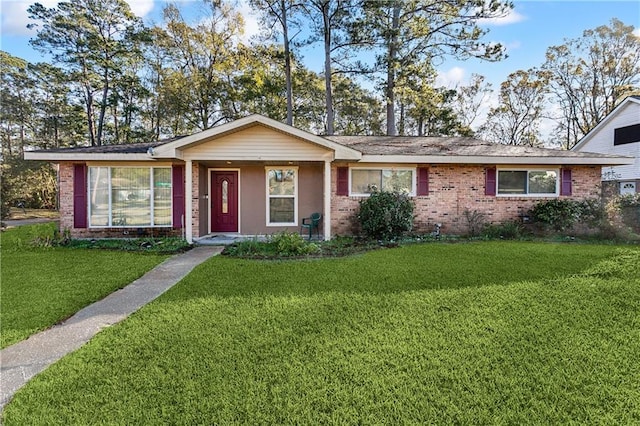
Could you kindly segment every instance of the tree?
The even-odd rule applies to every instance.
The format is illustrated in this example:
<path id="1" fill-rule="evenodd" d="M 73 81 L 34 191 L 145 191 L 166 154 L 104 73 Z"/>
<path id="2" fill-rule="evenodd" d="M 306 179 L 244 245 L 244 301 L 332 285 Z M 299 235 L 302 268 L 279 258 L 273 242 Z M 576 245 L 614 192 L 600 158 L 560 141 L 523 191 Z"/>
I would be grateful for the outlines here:
<path id="1" fill-rule="evenodd" d="M 193 27 L 187 24 L 177 8 L 171 4 L 164 9 L 169 56 L 172 68 L 163 75 L 163 96 L 167 101 L 165 105 L 172 105 L 175 109 L 175 113 L 171 115 L 177 120 L 182 115 L 186 122 L 183 130 L 190 131 L 207 129 L 219 123 L 235 118 L 234 103 L 234 90 L 232 86 L 234 75 L 244 64 L 244 58 L 239 54 L 238 39 L 243 30 L 243 21 L 241 15 L 226 4 L 215 1 L 207 3 L 209 16 Z M 180 130 L 175 126 L 174 132 Z"/>
<path id="2" fill-rule="evenodd" d="M 269 45 L 256 45 L 246 49 L 245 55 L 248 59 L 245 67 L 235 78 L 236 85 L 240 88 L 239 98 L 242 109 L 241 113 L 260 113 L 275 120 L 284 121 L 286 117 L 286 88 L 283 68 L 277 64 L 282 63 L 283 53 L 279 46 Z"/>
<path id="3" fill-rule="evenodd" d="M 541 69 L 546 71 L 553 102 L 560 106 L 560 113 L 556 117 L 557 123 L 556 134 L 564 140 L 562 146 L 566 149 L 570 149 L 614 108 L 621 99 L 639 88 L 640 80 L 640 38 L 633 34 L 634 27 L 626 25 L 617 19 L 613 19 L 609 26 L 601 26 L 584 32 L 581 38 L 568 40 L 562 45 L 549 47 L 546 54 L 546 60 Z"/>
<path id="4" fill-rule="evenodd" d="M 116 83 L 116 76 L 121 73 L 126 58 L 139 54 L 135 37 L 142 29 L 141 20 L 134 15 L 125 0 L 72 0 L 58 4 L 57 8 L 48 9 L 38 3 L 29 7 L 30 18 L 40 22 L 29 24 L 30 28 L 38 27 L 36 37 L 30 41 L 35 48 L 43 52 L 52 54 L 55 62 L 61 64 L 69 70 L 71 81 L 78 81 L 84 101 L 90 142 L 92 146 L 102 144 L 105 119 L 110 95 Z"/>
<path id="5" fill-rule="evenodd" d="M 479 116 L 484 105 L 486 105 L 488 98 L 492 91 L 491 84 L 485 81 L 485 77 L 477 74 L 472 74 L 469 85 L 456 87 L 456 94 L 453 100 L 453 109 L 462 127 L 471 130 L 474 123 Z"/>
<path id="6" fill-rule="evenodd" d="M 44 148 L 55 148 L 82 145 L 86 140 L 86 123 L 84 119 L 82 106 L 77 104 L 70 86 L 69 76 L 61 69 L 47 63 L 29 64 L 28 71 L 34 82 L 34 92 L 33 97 L 34 114 L 32 118 L 33 138 L 29 144 Z"/>
<path id="7" fill-rule="evenodd" d="M 384 119 L 383 108 L 381 102 L 375 94 L 363 88 L 355 81 L 345 76 L 334 76 L 335 88 L 333 99 L 335 107 L 335 129 L 338 134 L 343 135 L 379 135 L 383 133 Z"/>
<path id="8" fill-rule="evenodd" d="M 357 8 L 355 0 L 306 0 L 303 4 L 306 13 L 311 23 L 313 34 L 312 40 L 322 40 L 324 59 L 324 74 L 326 121 L 325 133 L 331 136 L 334 132 L 335 115 L 333 97 L 333 75 L 342 71 L 333 64 L 342 64 L 349 55 L 351 42 L 348 36 L 348 30 L 350 23 L 353 19 Z"/>
<path id="9" fill-rule="evenodd" d="M 282 38 L 284 59 L 284 68 L 286 91 L 286 123 L 293 126 L 293 91 L 292 68 L 292 52 L 291 47 L 293 39 L 297 36 L 299 31 L 295 32 L 301 26 L 298 20 L 298 16 L 302 11 L 301 4 L 294 0 L 251 0 L 251 4 L 258 9 L 264 11 L 263 18 L 263 23 L 269 28 L 279 27 L 279 33 Z"/>
<path id="10" fill-rule="evenodd" d="M 2 157 L 5 158 L 14 154 L 21 155 L 25 146 L 30 138 L 28 134 L 32 123 L 33 107 L 33 94 L 34 82 L 28 73 L 28 62 L 20 58 L 15 57 L 3 51 L 0 51 L 0 122 L 2 142 Z"/>
<path id="11" fill-rule="evenodd" d="M 507 80 L 501 84 L 499 105 L 490 110 L 486 122 L 480 129 L 480 134 L 489 141 L 510 145 L 520 145 L 535 146 L 542 145 L 539 126 L 544 108 L 544 101 L 546 93 L 546 83 L 542 75 L 534 70 L 523 71 L 519 70 L 509 75 Z"/>
<path id="12" fill-rule="evenodd" d="M 407 67 L 420 61 L 426 61 L 430 64 L 446 55 L 451 55 L 463 59 L 470 57 L 476 57 L 488 60 L 499 60 L 504 56 L 503 47 L 498 44 L 487 43 L 480 41 L 487 31 L 478 26 L 478 19 L 504 16 L 512 7 L 510 2 L 498 0 L 481 1 L 469 0 L 448 0 L 435 2 L 427 0 L 364 0 L 363 16 L 354 27 L 354 33 L 360 45 L 376 50 L 376 69 L 384 74 L 381 84 L 386 104 L 387 135 L 396 135 L 396 97 L 399 74 Z"/>

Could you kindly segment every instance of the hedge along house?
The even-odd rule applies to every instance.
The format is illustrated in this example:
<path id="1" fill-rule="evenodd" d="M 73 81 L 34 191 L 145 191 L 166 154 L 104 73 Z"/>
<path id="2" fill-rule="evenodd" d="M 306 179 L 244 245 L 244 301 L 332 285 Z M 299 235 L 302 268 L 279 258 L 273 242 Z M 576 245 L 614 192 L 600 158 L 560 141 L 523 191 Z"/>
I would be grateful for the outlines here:
<path id="1" fill-rule="evenodd" d="M 189 136 L 153 143 L 48 150 L 25 152 L 25 159 L 50 161 L 59 164 L 60 228 L 70 230 L 72 237 L 98 238 L 140 234 L 183 235 L 190 242 L 211 234 L 264 235 L 282 231 L 299 231 L 302 218 L 321 212 L 324 238 L 352 233 L 359 201 L 377 189 L 405 191 L 415 200 L 416 231 L 429 231 L 439 222 L 447 233 L 463 233 L 466 229 L 464 210 L 481 212 L 493 223 L 522 217 L 537 201 L 552 198 L 586 199 L 600 196 L 601 167 L 631 163 L 633 159 L 618 156 L 492 144 L 468 138 L 361 136 L 317 136 L 259 115 L 253 115 Z"/>

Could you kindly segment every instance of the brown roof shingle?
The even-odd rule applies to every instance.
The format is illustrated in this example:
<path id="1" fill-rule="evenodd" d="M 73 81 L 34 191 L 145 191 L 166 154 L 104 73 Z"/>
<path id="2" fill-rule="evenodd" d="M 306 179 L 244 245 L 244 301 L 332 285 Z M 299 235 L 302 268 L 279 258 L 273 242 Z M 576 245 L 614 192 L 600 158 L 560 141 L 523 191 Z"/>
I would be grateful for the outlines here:
<path id="1" fill-rule="evenodd" d="M 503 157 L 527 157 L 542 158 L 547 157 L 580 158 L 585 156 L 580 153 L 569 151 L 554 149 L 523 146 L 496 144 L 468 137 L 422 137 L 400 136 L 323 136 L 330 140 L 357 150 L 366 155 L 439 156 L 480 156 Z M 588 157 L 600 157 L 605 158 L 613 156 L 602 154 L 595 154 L 589 153 Z"/>

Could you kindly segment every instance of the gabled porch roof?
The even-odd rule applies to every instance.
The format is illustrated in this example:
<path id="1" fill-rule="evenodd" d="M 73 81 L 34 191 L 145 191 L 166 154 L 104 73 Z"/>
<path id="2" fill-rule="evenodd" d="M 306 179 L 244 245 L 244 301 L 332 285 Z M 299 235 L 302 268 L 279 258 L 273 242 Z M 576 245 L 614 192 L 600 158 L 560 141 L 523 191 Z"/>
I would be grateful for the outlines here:
<path id="1" fill-rule="evenodd" d="M 250 128 L 256 126 L 262 126 L 326 149 L 334 152 L 333 157 L 334 160 L 348 160 L 357 161 L 361 159 L 362 155 L 359 151 L 324 138 L 307 132 L 258 114 L 254 114 L 189 136 L 181 138 L 153 149 L 151 154 L 155 158 L 161 158 L 166 159 L 175 158 L 182 159 L 184 151 L 223 136 Z"/>

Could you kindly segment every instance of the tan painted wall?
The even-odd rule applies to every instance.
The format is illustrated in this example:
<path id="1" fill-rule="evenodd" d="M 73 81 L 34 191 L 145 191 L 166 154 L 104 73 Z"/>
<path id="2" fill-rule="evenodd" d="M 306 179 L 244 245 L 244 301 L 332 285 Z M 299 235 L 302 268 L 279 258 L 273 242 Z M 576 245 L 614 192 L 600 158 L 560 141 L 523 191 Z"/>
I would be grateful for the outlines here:
<path id="1" fill-rule="evenodd" d="M 465 209 L 484 213 L 488 222 L 497 223 L 517 219 L 528 212 L 537 202 L 549 198 L 527 197 L 498 197 L 485 195 L 485 166 L 471 165 L 429 165 L 429 195 L 414 197 L 416 205 L 414 227 L 417 232 L 431 232 L 436 223 L 442 223 L 442 233 L 463 234 L 468 230 L 463 214 Z M 332 235 L 352 234 L 355 230 L 355 216 L 358 212 L 360 197 L 336 196 L 336 167 L 348 164 L 333 164 L 332 169 L 332 215 L 331 219 Z M 574 166 L 572 170 L 572 196 L 559 198 L 580 199 L 599 198 L 601 191 L 599 166 Z"/>
<path id="2" fill-rule="evenodd" d="M 186 160 L 209 161 L 229 160 L 264 161 L 319 161 L 332 158 L 333 151 L 263 126 L 255 126 L 250 128 L 216 138 L 185 150 L 182 157 Z"/>
<path id="3" fill-rule="evenodd" d="M 239 207 L 240 233 L 246 235 L 266 235 L 283 231 L 297 232 L 302 218 L 307 217 L 314 212 L 322 212 L 323 202 L 323 164 L 306 164 L 298 165 L 298 226 L 276 227 L 266 225 L 266 172 L 264 163 L 254 165 L 243 165 L 236 167 L 228 167 L 232 169 L 240 169 L 239 174 L 240 183 L 239 190 L 240 203 Z M 209 206 L 207 201 L 207 210 L 205 214 L 197 213 L 198 217 L 206 219 L 208 228 L 209 218 Z M 210 173 L 207 171 L 207 179 L 210 179 Z M 284 168 L 293 166 L 280 165 Z M 272 165 L 269 167 L 279 167 L 279 165 Z M 202 225 L 198 230 L 202 232 Z M 209 184 L 207 180 L 207 189 Z"/>

